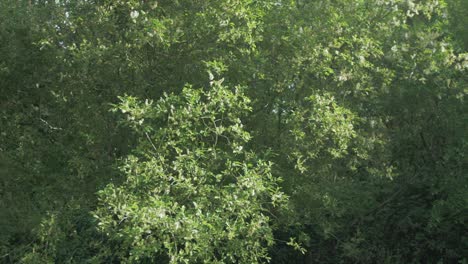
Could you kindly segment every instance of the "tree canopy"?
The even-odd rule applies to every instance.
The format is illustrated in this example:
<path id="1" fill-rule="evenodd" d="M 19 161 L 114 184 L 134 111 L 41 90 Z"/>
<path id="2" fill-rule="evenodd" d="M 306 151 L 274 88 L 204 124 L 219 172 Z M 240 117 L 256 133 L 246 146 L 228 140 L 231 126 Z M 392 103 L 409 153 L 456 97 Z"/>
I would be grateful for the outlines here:
<path id="1" fill-rule="evenodd" d="M 0 263 L 423 263 L 467 263 L 468 235 L 468 110 L 465 97 L 468 91 L 468 2 L 463 0 L 204 0 L 54 0 L 0 0 Z"/>

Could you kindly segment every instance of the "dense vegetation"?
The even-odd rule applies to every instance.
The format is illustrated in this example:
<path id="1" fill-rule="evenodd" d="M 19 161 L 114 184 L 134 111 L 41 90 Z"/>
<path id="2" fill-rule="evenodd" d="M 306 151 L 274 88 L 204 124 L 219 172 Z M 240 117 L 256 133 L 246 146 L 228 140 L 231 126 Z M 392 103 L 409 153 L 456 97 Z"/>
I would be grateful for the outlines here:
<path id="1" fill-rule="evenodd" d="M 163 0 L 54 0 L 0 0 L 0 263 L 290 263 L 468 263 L 468 111 L 465 97 L 468 91 L 468 0 Z"/>

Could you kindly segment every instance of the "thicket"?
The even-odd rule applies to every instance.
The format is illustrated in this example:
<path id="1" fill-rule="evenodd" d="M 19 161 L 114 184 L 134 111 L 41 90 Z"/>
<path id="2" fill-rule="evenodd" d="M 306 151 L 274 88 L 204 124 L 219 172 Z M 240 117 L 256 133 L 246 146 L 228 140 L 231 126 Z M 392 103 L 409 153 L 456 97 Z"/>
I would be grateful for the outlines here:
<path id="1" fill-rule="evenodd" d="M 0 0 L 0 263 L 278 263 L 468 263 L 468 151 L 467 79 L 468 59 L 468 2 L 463 0 L 158 0 L 54 0 Z"/>

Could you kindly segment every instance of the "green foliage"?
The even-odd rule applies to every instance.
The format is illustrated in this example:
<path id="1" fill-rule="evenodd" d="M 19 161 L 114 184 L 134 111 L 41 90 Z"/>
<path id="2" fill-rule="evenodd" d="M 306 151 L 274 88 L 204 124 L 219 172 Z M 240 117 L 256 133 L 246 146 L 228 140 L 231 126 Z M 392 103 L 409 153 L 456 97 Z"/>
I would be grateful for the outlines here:
<path id="1" fill-rule="evenodd" d="M 468 6 L 464 0 L 378 0 L 264 1 L 242 0 L 179 1 L 106 0 L 49 1 L 3 0 L 0 4 L 0 263 L 262 263 L 466 263 L 466 229 L 468 212 L 467 187 L 467 72 L 468 66 L 466 21 Z"/>
<path id="2" fill-rule="evenodd" d="M 166 96 L 154 103 L 147 101 L 142 103 L 133 97 L 121 97 L 122 102 L 115 107 L 127 115 L 126 123 L 136 130 L 142 139 L 135 153 L 127 158 L 121 168 L 126 180 L 122 186 L 109 185 L 99 193 L 100 200 L 96 215 L 100 229 L 122 245 L 117 254 L 122 261 L 132 263 L 145 259 L 168 259 L 170 263 L 191 263 L 198 262 L 221 263 L 255 263 L 268 258 L 267 247 L 273 243 L 272 232 L 267 214 L 268 207 L 283 204 L 284 194 L 280 192 L 270 172 L 270 164 L 255 157 L 253 153 L 244 150 L 244 146 L 250 138 L 239 118 L 249 110 L 249 101 L 237 87 L 234 92 L 221 85 L 221 81 L 213 81 L 209 91 L 205 92 L 189 87 L 184 88 L 180 96 Z"/>

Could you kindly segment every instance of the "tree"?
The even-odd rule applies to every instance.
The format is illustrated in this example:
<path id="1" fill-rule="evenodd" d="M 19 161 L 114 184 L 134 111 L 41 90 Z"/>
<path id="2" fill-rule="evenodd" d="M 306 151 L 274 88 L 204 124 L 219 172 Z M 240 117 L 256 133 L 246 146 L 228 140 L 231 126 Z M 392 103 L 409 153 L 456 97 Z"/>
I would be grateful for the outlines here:
<path id="1" fill-rule="evenodd" d="M 268 211 L 273 206 L 282 205 L 284 198 L 271 174 L 271 165 L 243 148 L 250 138 L 239 118 L 250 109 L 249 101 L 237 87 L 233 92 L 218 81 L 212 80 L 212 86 L 206 91 L 185 86 L 180 96 L 173 95 L 167 96 L 154 103 L 150 101 L 140 102 L 135 97 L 123 97 L 115 109 L 127 114 L 127 122 L 141 138 L 135 153 L 127 158 L 121 168 L 127 178 L 122 186 L 110 185 L 100 192 L 100 205 L 96 211 L 99 227 L 119 244 L 118 258 L 132 263 L 146 259 L 167 259 L 171 263 L 192 263 L 197 262 L 224 263 L 228 262 L 253 263 L 269 259 L 266 248 L 273 243 L 272 231 Z"/>

